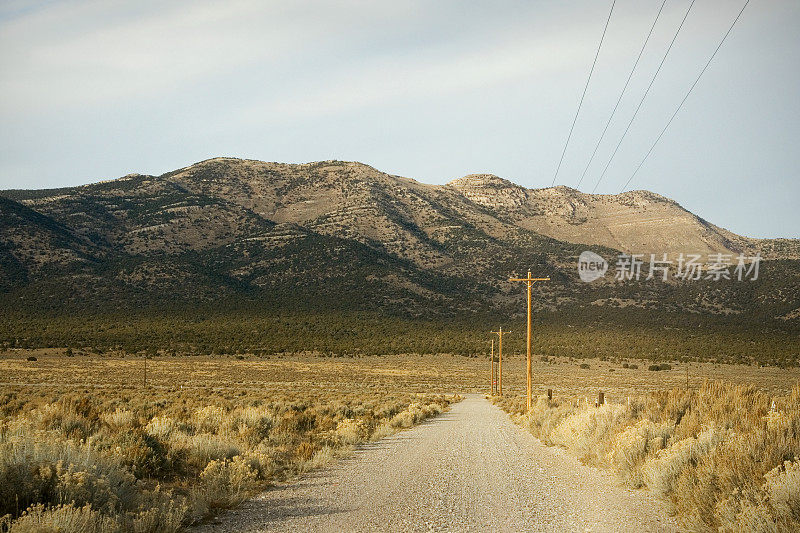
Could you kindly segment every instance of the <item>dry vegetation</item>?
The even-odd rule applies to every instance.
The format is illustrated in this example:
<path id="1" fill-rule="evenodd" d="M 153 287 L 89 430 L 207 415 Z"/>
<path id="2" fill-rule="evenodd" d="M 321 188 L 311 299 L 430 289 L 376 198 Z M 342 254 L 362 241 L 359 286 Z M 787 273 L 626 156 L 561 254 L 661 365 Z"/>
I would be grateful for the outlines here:
<path id="1" fill-rule="evenodd" d="M 688 368 L 688 381 L 691 388 L 699 388 L 706 380 L 751 385 L 767 395 L 779 396 L 788 394 L 800 379 L 800 369 L 740 364 L 728 364 L 711 362 L 683 361 L 663 357 L 658 365 L 669 365 L 669 370 L 650 371 L 650 366 L 655 366 L 653 361 L 630 358 L 592 358 L 544 357 L 536 356 L 533 362 L 534 393 L 538 395 L 551 388 L 556 396 L 579 397 L 593 402 L 599 391 L 605 392 L 606 398 L 618 402 L 626 401 L 627 397 L 640 395 L 647 392 L 686 388 Z M 504 391 L 510 395 L 524 392 L 526 384 L 525 375 L 525 356 L 513 355 L 509 357 L 504 354 L 503 371 Z M 486 359 L 486 379 L 488 383 L 488 359 Z"/>
<path id="2" fill-rule="evenodd" d="M 170 531 L 232 506 L 273 481 L 286 479 L 323 463 L 356 443 L 368 441 L 417 422 L 445 407 L 455 392 L 488 392 L 488 357 L 432 356 L 397 356 L 334 358 L 304 356 L 158 357 L 147 360 L 148 389 L 143 388 L 144 359 L 112 351 L 101 355 L 52 349 L 8 351 L 0 357 L 0 500 L 3 513 L 15 518 L 14 531 L 35 531 L 54 523 L 66 531 Z M 544 441 L 569 447 L 589 462 L 615 468 L 633 486 L 650 486 L 666 495 L 694 529 L 780 530 L 798 523 L 800 470 L 798 437 L 800 433 L 798 369 L 691 362 L 689 376 L 690 392 L 685 392 L 686 366 L 674 359 L 669 370 L 649 371 L 650 360 L 535 358 L 534 369 L 537 396 L 553 388 L 555 401 L 539 400 L 530 419 L 520 417 L 524 384 L 524 356 L 504 354 L 505 408 Z M 577 399 L 593 398 L 603 389 L 609 404 L 601 408 L 574 405 Z M 706 380 L 723 380 L 727 385 L 705 384 Z M 775 397 L 777 412 L 769 411 Z"/>
<path id="3" fill-rule="evenodd" d="M 800 531 L 800 385 L 794 387 L 788 395 L 773 398 L 752 386 L 706 381 L 700 387 L 690 390 L 675 388 L 597 407 L 576 397 L 556 397 L 551 401 L 540 395 L 529 414 L 524 414 L 524 401 L 521 395 L 494 399 L 520 423 L 546 444 L 564 446 L 588 464 L 612 468 L 632 487 L 646 486 L 670 500 L 676 513 L 692 531 L 771 532 Z"/>
<path id="4" fill-rule="evenodd" d="M 326 361 L 244 361 L 236 359 L 174 358 L 148 361 L 148 388 L 143 388 L 143 359 L 56 356 L 40 352 L 0 358 L 0 371 L 5 381 L 0 388 L 0 523 L 0 531 L 174 531 L 236 505 L 273 481 L 285 479 L 323 464 L 354 445 L 377 439 L 443 411 L 454 397 L 419 393 L 431 388 L 424 378 L 417 383 L 413 374 L 396 368 L 395 375 L 371 371 L 369 365 L 330 363 Z"/>

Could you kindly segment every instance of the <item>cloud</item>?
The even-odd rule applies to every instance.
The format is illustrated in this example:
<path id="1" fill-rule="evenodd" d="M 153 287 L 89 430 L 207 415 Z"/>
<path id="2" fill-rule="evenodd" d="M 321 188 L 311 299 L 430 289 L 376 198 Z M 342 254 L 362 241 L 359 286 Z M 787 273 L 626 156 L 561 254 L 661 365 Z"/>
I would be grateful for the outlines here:
<path id="1" fill-rule="evenodd" d="M 236 0 L 216 3 L 180 2 L 161 3 L 147 2 L 138 3 L 97 1 L 67 2 L 44 6 L 25 13 L 0 25 L 1 66 L 0 87 L 4 95 L 3 111 L 24 108 L 48 111 L 59 107 L 124 101 L 134 98 L 156 97 L 252 65 L 267 69 L 341 35 L 347 21 L 344 10 L 317 6 L 307 11 L 307 3 L 258 2 L 247 0 Z M 363 16 L 385 17 L 386 11 L 364 10 Z M 314 16 L 303 16 L 308 11 Z"/>
<path id="2" fill-rule="evenodd" d="M 16 6 L 17 15 L 0 23 L 0 90 L 3 94 L 0 113 L 53 113 L 56 109 L 122 104 L 149 99 L 180 98 L 180 94 L 225 82 L 242 85 L 263 84 L 267 95 L 277 90 L 278 100 L 260 105 L 264 112 L 329 113 L 403 96 L 441 94 L 523 76 L 561 66 L 568 69 L 573 61 L 583 62 L 585 32 L 580 20 L 569 31 L 547 30 L 521 23 L 508 25 L 506 12 L 484 8 L 475 17 L 467 7 L 454 12 L 452 3 L 404 2 L 263 2 L 243 0 L 220 2 L 128 2 L 120 0 L 83 0 Z M 320 75 L 315 87 L 326 86 L 315 93 L 304 69 L 315 69 Z"/>
<path id="3" fill-rule="evenodd" d="M 274 119 L 322 117 L 381 105 L 412 101 L 416 99 L 428 99 L 507 83 L 517 80 L 534 79 L 571 69 L 572 65 L 585 59 L 581 46 L 571 46 L 567 35 L 563 42 L 535 39 L 500 43 L 492 47 L 466 51 L 458 54 L 434 54 L 426 56 L 409 55 L 378 59 L 325 77 L 317 82 L 303 86 L 302 90 L 257 102 L 245 107 L 241 117 L 259 120 L 266 116 Z"/>

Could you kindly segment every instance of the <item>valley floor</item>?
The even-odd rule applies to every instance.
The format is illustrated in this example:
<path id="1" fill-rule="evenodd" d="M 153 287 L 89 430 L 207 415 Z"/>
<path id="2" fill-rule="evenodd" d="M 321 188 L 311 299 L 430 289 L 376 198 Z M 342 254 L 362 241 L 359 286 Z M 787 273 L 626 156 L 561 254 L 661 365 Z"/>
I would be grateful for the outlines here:
<path id="1" fill-rule="evenodd" d="M 146 375 L 148 388 L 167 392 L 177 388 L 261 391 L 267 399 L 276 392 L 296 392 L 309 389 L 343 393 L 365 390 L 417 393 L 489 392 L 489 357 L 465 357 L 454 355 L 408 355 L 396 355 L 329 358 L 297 355 L 258 357 L 248 355 L 241 359 L 230 356 L 157 356 L 147 361 Z M 607 402 L 624 402 L 627 397 L 653 391 L 687 387 L 697 389 L 707 380 L 721 380 L 735 384 L 752 385 L 766 394 L 777 396 L 787 395 L 800 379 L 800 368 L 731 364 L 671 362 L 671 370 L 651 371 L 647 368 L 654 362 L 629 358 L 610 359 L 550 357 L 544 362 L 537 353 L 533 361 L 534 395 L 543 395 L 551 388 L 556 398 L 588 398 L 593 401 L 598 391 L 605 391 Z M 120 352 L 66 356 L 63 348 L 0 351 L 0 391 L 31 386 L 69 392 L 97 389 L 141 389 L 145 375 L 144 359 Z M 503 356 L 503 387 L 507 397 L 525 392 L 525 354 L 505 352 Z M 27 361 L 27 357 L 36 357 L 37 361 Z"/>

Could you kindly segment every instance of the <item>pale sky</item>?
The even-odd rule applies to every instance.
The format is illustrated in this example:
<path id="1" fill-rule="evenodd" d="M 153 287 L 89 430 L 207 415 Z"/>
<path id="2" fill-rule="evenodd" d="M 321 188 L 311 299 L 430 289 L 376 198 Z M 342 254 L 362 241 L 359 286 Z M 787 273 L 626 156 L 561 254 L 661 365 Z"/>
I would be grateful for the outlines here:
<path id="1" fill-rule="evenodd" d="M 469 173 L 490 172 L 530 188 L 551 185 L 612 1 L 285 1 L 166 2 L 98 0 L 29 1 L 11 0 L 0 4 L 0 188 L 43 188 L 83 184 L 133 173 L 158 174 L 218 155 L 284 162 L 304 162 L 332 159 L 362 161 L 383 171 L 441 184 Z M 688 100 L 629 188 L 651 190 L 672 198 L 707 220 L 741 234 L 756 237 L 800 237 L 800 1 L 752 0 Z M 669 118 L 741 8 L 745 0 L 698 0 L 597 193 L 618 193 Z M 660 6 L 661 0 L 618 0 L 557 183 L 575 187 Z M 668 0 L 626 94 L 580 189 L 591 192 L 687 9 L 691 0 Z"/>

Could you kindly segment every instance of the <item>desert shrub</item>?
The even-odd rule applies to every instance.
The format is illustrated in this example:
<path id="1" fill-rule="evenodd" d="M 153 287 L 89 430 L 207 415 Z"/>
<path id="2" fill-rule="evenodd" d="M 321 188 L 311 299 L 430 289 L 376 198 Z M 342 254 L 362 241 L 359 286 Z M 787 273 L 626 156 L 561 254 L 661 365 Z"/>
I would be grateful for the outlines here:
<path id="1" fill-rule="evenodd" d="M 93 438 L 92 444 L 96 449 L 105 451 L 112 454 L 138 478 L 171 479 L 178 469 L 180 470 L 180 456 L 170 451 L 168 444 L 164 441 L 144 431 L 140 428 L 134 428 L 108 433 L 101 433 Z"/>
<path id="2" fill-rule="evenodd" d="M 765 475 L 765 482 L 763 489 L 776 516 L 784 518 L 788 527 L 790 521 L 793 527 L 788 529 L 800 529 L 800 462 L 796 457 L 793 461 L 786 461 L 781 465 L 777 466 Z"/>
<path id="3" fill-rule="evenodd" d="M 657 492 L 666 496 L 674 493 L 677 480 L 686 469 L 693 468 L 702 458 L 710 453 L 727 435 L 727 431 L 712 425 L 695 437 L 689 437 L 675 442 L 668 447 L 657 452 L 655 456 L 646 461 L 643 467 L 643 472 L 647 485 Z"/>
<path id="4" fill-rule="evenodd" d="M 338 423 L 336 430 L 337 435 L 345 445 L 351 445 L 368 439 L 369 435 L 369 428 L 362 421 L 355 419 L 344 419 Z"/>
<path id="5" fill-rule="evenodd" d="M 259 479 L 266 480 L 274 473 L 275 469 L 274 450 L 268 444 L 261 442 L 252 449 L 248 450 L 244 456 L 245 460 L 253 470 L 257 472 Z"/>
<path id="6" fill-rule="evenodd" d="M 294 455 L 297 461 L 301 463 L 309 461 L 313 456 L 316 450 L 315 445 L 308 441 L 303 441 L 295 448 Z"/>
<path id="7" fill-rule="evenodd" d="M 286 412 L 277 427 L 278 432 L 293 434 L 302 433 L 310 431 L 316 426 L 316 414 L 308 411 L 293 411 Z"/>
<path id="8" fill-rule="evenodd" d="M 391 427 L 398 428 L 407 428 L 427 418 L 435 415 L 441 413 L 441 408 L 437 403 L 425 404 L 414 402 L 405 410 L 395 415 L 389 422 Z"/>
<path id="9" fill-rule="evenodd" d="M 409 411 L 404 411 L 394 416 L 389 423 L 391 427 L 396 428 L 407 428 L 412 426 L 414 422 L 414 414 Z"/>
<path id="10" fill-rule="evenodd" d="M 210 405 L 196 410 L 191 419 L 191 422 L 195 430 L 199 433 L 215 433 L 222 427 L 226 419 L 226 412 L 222 407 L 214 405 Z"/>
<path id="11" fill-rule="evenodd" d="M 395 429 L 387 422 L 385 422 L 380 425 L 376 427 L 371 436 L 370 440 L 379 440 L 394 433 Z"/>
<path id="12" fill-rule="evenodd" d="M 133 425 L 135 418 L 131 411 L 124 409 L 117 408 L 115 411 L 101 414 L 100 417 L 103 422 L 112 429 L 116 430 Z"/>
<path id="13" fill-rule="evenodd" d="M 336 457 L 335 449 L 329 446 L 325 446 L 315 452 L 310 461 L 306 464 L 306 468 L 309 469 L 319 468 L 326 465 Z"/>
<path id="14" fill-rule="evenodd" d="M 751 507 L 767 497 L 764 491 L 768 473 L 794 459 L 800 452 L 800 421 L 796 413 L 793 417 L 786 416 L 776 424 L 740 433 L 732 432 L 730 438 L 721 443 L 708 455 L 702 458 L 692 472 L 686 471 L 677 481 L 676 492 L 673 496 L 673 503 L 678 511 L 691 517 L 692 523 L 704 527 L 719 528 L 722 524 L 720 513 L 720 503 L 729 500 L 723 507 L 737 512 L 736 506 Z M 776 518 L 781 518 L 780 509 L 775 509 Z M 678 491 L 682 492 L 680 498 L 674 498 Z M 730 499 L 731 494 L 737 494 L 736 498 Z"/>
<path id="15" fill-rule="evenodd" d="M 139 511 L 132 513 L 128 513 L 121 518 L 124 525 L 123 530 L 139 533 L 174 533 L 181 530 L 184 525 L 190 520 L 189 513 L 189 505 L 185 498 L 175 496 L 170 493 L 164 493 L 157 489 L 153 491 L 144 491 L 140 496 Z"/>
<path id="16" fill-rule="evenodd" d="M 397 401 L 393 401 L 381 406 L 375 410 L 375 416 L 379 418 L 385 419 L 389 419 L 393 417 L 400 412 L 405 409 L 409 404 Z"/>
<path id="17" fill-rule="evenodd" d="M 735 493 L 721 499 L 715 507 L 718 530 L 744 533 L 754 531 L 765 532 L 800 531 L 800 469 L 797 462 L 787 462 L 776 467 L 765 475 L 765 481 L 760 491 L 743 494 Z"/>
<path id="18" fill-rule="evenodd" d="M 626 410 L 624 406 L 612 404 L 605 404 L 597 408 L 587 406 L 580 410 L 565 417 L 551 432 L 550 437 L 553 443 L 572 449 L 581 457 L 593 463 L 598 462 L 598 458 L 605 455 L 603 451 L 608 444 L 612 428 L 619 424 L 626 415 Z"/>
<path id="19" fill-rule="evenodd" d="M 74 532 L 97 533 L 116 533 L 121 531 L 121 527 L 114 518 L 102 514 L 89 505 L 77 506 L 71 504 L 48 507 L 42 504 L 38 504 L 26 510 L 11 526 L 10 533 Z"/>
<path id="20" fill-rule="evenodd" d="M 587 363 L 583 363 L 578 366 L 582 369 L 589 369 L 590 367 L 591 366 Z"/>
<path id="21" fill-rule="evenodd" d="M 46 404 L 42 406 L 31 415 L 40 429 L 59 430 L 64 436 L 78 440 L 85 440 L 91 435 L 95 433 L 102 423 L 97 412 L 85 399 L 74 401 L 63 399 L 59 403 Z"/>
<path id="22" fill-rule="evenodd" d="M 647 419 L 642 419 L 618 433 L 614 438 L 607 459 L 608 463 L 632 486 L 637 488 L 644 486 L 645 482 L 642 466 L 647 457 L 664 448 L 675 427 L 670 423 L 656 424 Z"/>
<path id="23" fill-rule="evenodd" d="M 550 401 L 544 396 L 539 396 L 533 404 L 531 410 L 526 417 L 520 419 L 524 426 L 536 436 L 548 444 L 554 444 L 551 437 L 555 429 L 562 421 L 565 418 L 574 412 L 574 408 L 568 403 L 563 403 L 557 400 Z M 515 411 L 522 417 L 523 408 L 521 401 Z"/>
<path id="24" fill-rule="evenodd" d="M 200 475 L 200 484 L 195 495 L 210 509 L 233 508 L 249 497 L 258 486 L 258 474 L 242 456 L 237 456 L 230 460 L 214 460 L 210 461 Z"/>
<path id="25" fill-rule="evenodd" d="M 165 441 L 169 439 L 178 428 L 178 424 L 173 418 L 165 416 L 156 416 L 149 421 L 144 430 L 150 435 Z"/>
<path id="26" fill-rule="evenodd" d="M 99 472 L 95 469 L 87 471 L 73 464 L 65 467 L 61 464 L 56 464 L 54 469 L 55 481 L 55 488 L 54 501 L 68 502 L 78 506 L 85 505 L 92 505 L 99 510 L 106 510 L 111 513 L 119 512 L 133 501 L 135 497 L 133 488 L 134 482 L 133 476 L 125 476 L 118 480 L 109 479 L 106 472 Z M 123 497 L 120 492 L 126 493 Z M 127 501 L 121 498 L 127 497 Z"/>
<path id="27" fill-rule="evenodd" d="M 172 436 L 169 442 L 172 450 L 182 452 L 188 466 L 199 472 L 203 470 L 211 461 L 219 461 L 232 458 L 242 454 L 243 447 L 234 439 L 209 433 L 203 433 L 195 435 L 188 435 L 184 433 L 177 433 Z"/>
<path id="28" fill-rule="evenodd" d="M 116 458 L 98 453 L 88 444 L 64 440 L 55 432 L 30 431 L 22 426 L 17 433 L 3 432 L 0 442 L 0 514 L 14 514 L 18 508 L 24 509 L 31 505 L 44 504 L 75 503 L 79 506 L 90 504 L 94 509 L 109 512 L 117 512 L 135 507 L 136 491 L 134 476 L 123 467 Z"/>
<path id="29" fill-rule="evenodd" d="M 253 407 L 247 407 L 235 411 L 230 415 L 231 423 L 241 438 L 251 446 L 255 446 L 264 439 L 268 438 L 270 431 L 275 423 L 272 416 L 265 408 Z"/>

